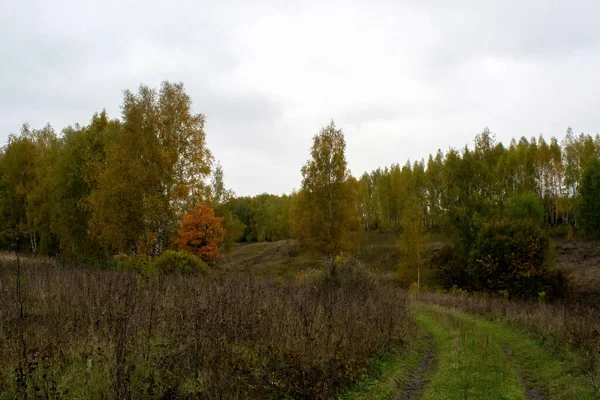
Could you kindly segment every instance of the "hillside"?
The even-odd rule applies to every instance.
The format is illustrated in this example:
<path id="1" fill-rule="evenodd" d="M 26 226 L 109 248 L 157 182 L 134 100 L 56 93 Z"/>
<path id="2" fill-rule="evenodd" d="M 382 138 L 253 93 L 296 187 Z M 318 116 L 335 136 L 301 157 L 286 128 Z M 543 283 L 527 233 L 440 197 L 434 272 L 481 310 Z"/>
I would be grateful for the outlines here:
<path id="1" fill-rule="evenodd" d="M 587 293 L 600 291 L 600 241 L 578 240 L 571 241 L 561 240 L 556 241 L 556 257 L 557 263 L 567 274 L 570 278 L 575 288 L 579 291 Z"/>
<path id="2" fill-rule="evenodd" d="M 219 261 L 219 267 L 228 270 L 250 270 L 259 275 L 284 276 L 293 276 L 302 270 L 321 267 L 320 261 L 316 258 L 310 258 L 298 253 L 296 241 L 292 240 L 284 241 L 239 244 Z M 570 241 L 559 239 L 555 243 L 557 265 L 565 271 L 570 279 L 576 291 L 585 293 L 598 292 L 600 288 L 600 242 L 581 239 Z M 397 233 L 393 232 L 380 233 L 373 231 L 364 233 L 361 242 L 361 250 L 358 258 L 371 268 L 383 272 L 395 272 L 400 259 L 400 255 L 396 247 Z M 432 236 L 428 245 L 430 250 L 434 251 L 447 243 L 442 237 Z"/>

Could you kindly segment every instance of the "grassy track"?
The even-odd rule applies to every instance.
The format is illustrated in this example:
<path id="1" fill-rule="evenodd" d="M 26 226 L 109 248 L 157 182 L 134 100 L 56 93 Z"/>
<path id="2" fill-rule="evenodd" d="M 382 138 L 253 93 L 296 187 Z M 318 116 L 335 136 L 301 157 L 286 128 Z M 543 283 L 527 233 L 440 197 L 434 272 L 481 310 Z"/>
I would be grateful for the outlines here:
<path id="1" fill-rule="evenodd" d="M 416 305 L 413 312 L 423 333 L 421 338 L 410 351 L 379 360 L 374 373 L 364 377 L 354 389 L 340 398 L 347 399 L 417 399 L 427 400 L 482 399 L 519 399 L 542 400 L 600 399 L 600 393 L 591 380 L 580 368 L 576 355 L 566 351 L 556 355 L 531 337 L 515 330 L 507 324 L 436 306 Z M 423 338 L 425 332 L 433 336 L 435 360 L 427 360 L 431 367 L 423 370 L 423 359 L 427 354 L 426 348 L 431 342 Z M 406 391 L 411 387 L 417 391 Z"/>
<path id="2" fill-rule="evenodd" d="M 384 357 L 372 360 L 372 364 L 369 372 L 362 377 L 352 388 L 339 398 L 345 400 L 380 400 L 396 398 L 413 381 L 418 370 L 422 359 L 431 343 L 431 339 L 428 339 L 427 335 L 423 333 L 420 336 L 419 340 L 406 350 L 402 352 L 394 352 Z"/>
<path id="3" fill-rule="evenodd" d="M 600 399 L 600 392 L 593 385 L 590 378 L 579 369 L 576 356 L 566 350 L 560 354 L 554 354 L 530 337 L 521 333 L 502 323 L 439 307 L 421 308 L 420 314 L 441 321 L 448 318 L 453 319 L 463 326 L 464 331 L 472 330 L 488 335 L 490 341 L 494 343 L 496 349 L 501 348 L 503 355 L 496 352 L 496 356 L 504 360 L 520 378 L 521 393 L 529 394 L 529 398 L 565 400 L 576 399 Z M 474 348 L 473 352 L 482 352 L 482 348 Z M 455 398 L 453 397 L 429 397 L 433 399 L 440 398 Z M 510 397 L 491 397 L 495 398 L 512 398 Z M 533 385 L 537 389 L 531 391 Z M 481 397 L 468 397 L 476 399 Z"/>
<path id="4" fill-rule="evenodd" d="M 438 368 L 430 384 L 422 395 L 424 399 L 440 400 L 445 399 L 509 399 L 514 400 L 526 398 L 521 388 L 518 374 L 511 366 L 499 344 L 495 342 L 488 332 L 480 330 L 456 318 L 450 313 L 437 313 L 419 312 L 418 317 L 419 323 L 434 334 L 436 345 L 438 346 L 439 360 Z"/>

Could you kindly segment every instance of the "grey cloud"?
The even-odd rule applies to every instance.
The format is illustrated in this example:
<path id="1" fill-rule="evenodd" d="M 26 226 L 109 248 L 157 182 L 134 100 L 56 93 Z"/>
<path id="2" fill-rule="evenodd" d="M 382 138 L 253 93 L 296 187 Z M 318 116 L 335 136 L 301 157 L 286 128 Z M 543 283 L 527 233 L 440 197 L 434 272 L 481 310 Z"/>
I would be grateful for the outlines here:
<path id="1" fill-rule="evenodd" d="M 227 184 L 239 193 L 288 192 L 300 183 L 300 167 L 308 158 L 311 139 L 332 117 L 347 135 L 349 165 L 355 175 L 378 166 L 422 158 L 439 148 L 462 147 L 487 125 L 505 142 L 513 136 L 544 134 L 561 136 L 568 124 L 576 130 L 597 131 L 600 120 L 593 105 L 600 86 L 597 70 L 600 65 L 600 32 L 596 28 L 600 4 L 594 1 L 551 2 L 540 0 L 490 2 L 470 0 L 374 1 L 297 2 L 224 0 L 220 2 L 176 0 L 170 2 L 109 0 L 94 4 L 82 1 L 50 2 L 3 2 L 0 25 L 0 141 L 4 141 L 9 132 L 17 132 L 25 121 L 36 127 L 49 122 L 58 130 L 71 123 L 87 123 L 93 113 L 105 108 L 113 118 L 119 116 L 122 89 L 135 89 L 142 83 L 157 87 L 162 80 L 183 81 L 197 111 L 206 114 L 209 147 L 224 166 Z"/>

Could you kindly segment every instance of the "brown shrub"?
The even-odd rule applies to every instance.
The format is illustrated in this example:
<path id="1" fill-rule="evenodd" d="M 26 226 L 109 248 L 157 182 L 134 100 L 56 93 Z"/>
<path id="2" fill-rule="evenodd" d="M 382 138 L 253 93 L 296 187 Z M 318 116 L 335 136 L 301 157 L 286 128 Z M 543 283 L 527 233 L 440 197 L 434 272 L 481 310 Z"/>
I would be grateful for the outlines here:
<path id="1" fill-rule="evenodd" d="M 406 293 L 374 280 L 368 285 L 356 285 L 349 280 L 336 285 L 326 284 L 324 279 L 278 283 L 248 275 L 216 274 L 211 277 L 160 276 L 152 279 L 136 273 L 81 268 L 65 269 L 46 264 L 31 263 L 22 268 L 22 296 L 24 315 L 19 315 L 14 263 L 7 261 L 0 265 L 0 397 L 39 395 L 50 398 L 80 397 L 91 398 L 278 398 L 289 396 L 296 398 L 324 398 L 333 394 L 365 371 L 368 357 L 410 339 L 414 333 L 414 327 L 408 315 Z M 18 325 L 23 327 L 23 342 L 20 338 Z"/>

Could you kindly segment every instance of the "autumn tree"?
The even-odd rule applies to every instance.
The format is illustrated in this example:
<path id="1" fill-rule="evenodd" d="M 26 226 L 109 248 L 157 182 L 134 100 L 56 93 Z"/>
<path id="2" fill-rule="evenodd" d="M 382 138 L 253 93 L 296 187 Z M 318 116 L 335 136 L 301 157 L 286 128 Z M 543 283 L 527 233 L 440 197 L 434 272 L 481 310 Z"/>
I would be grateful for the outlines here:
<path id="1" fill-rule="evenodd" d="M 222 226 L 223 219 L 216 217 L 213 210 L 207 205 L 204 204 L 195 208 L 191 213 L 184 215 L 181 221 L 181 225 L 178 231 L 178 237 L 175 241 L 179 248 L 195 255 L 207 263 L 211 263 L 219 258 L 219 246 L 223 243 L 225 232 Z"/>
<path id="2" fill-rule="evenodd" d="M 2 234 L 10 246 L 18 242 L 29 242 L 31 251 L 35 253 L 37 249 L 37 239 L 35 230 L 28 215 L 28 196 L 35 182 L 35 171 L 33 161 L 33 156 L 36 150 L 34 142 L 24 134 L 19 136 L 11 135 L 7 144 L 4 149 L 0 163 L 0 183 L 2 190 Z M 23 131 L 28 130 L 29 126 L 24 126 Z"/>
<path id="3" fill-rule="evenodd" d="M 405 266 L 416 271 L 417 284 L 420 285 L 421 269 L 423 259 L 423 255 L 428 238 L 426 234 L 425 225 L 425 217 L 422 206 L 419 203 L 416 198 L 412 198 L 407 203 L 404 209 L 401 226 L 402 226 L 402 233 L 397 243 L 397 245 L 403 257 Z"/>
<path id="4" fill-rule="evenodd" d="M 375 189 L 373 181 L 368 173 L 365 172 L 359 181 L 358 198 L 364 228 L 367 232 L 378 227 L 379 217 L 375 196 Z"/>
<path id="5" fill-rule="evenodd" d="M 96 256 L 101 255 L 101 246 L 90 236 L 90 216 L 92 211 L 89 200 L 90 195 L 97 186 L 98 178 L 104 168 L 106 160 L 106 149 L 119 131 L 120 122 L 108 119 L 108 114 L 104 111 L 93 115 L 90 125 L 82 127 L 77 125 L 68 127 L 64 130 L 59 142 L 58 152 L 54 161 L 49 178 L 53 183 L 52 195 L 47 199 L 52 202 L 52 233 L 56 235 L 61 253 L 73 256 L 79 255 Z"/>
<path id="6" fill-rule="evenodd" d="M 303 247 L 315 250 L 330 260 L 339 254 L 353 252 L 358 249 L 361 229 L 361 224 L 357 199 L 358 183 L 352 178 L 348 170 L 345 155 L 346 145 L 343 132 L 332 122 L 313 138 L 313 144 L 311 150 L 311 158 L 302 168 L 302 187 L 300 191 L 294 216 L 295 232 Z"/>
<path id="7" fill-rule="evenodd" d="M 92 208 L 91 228 L 96 238 L 113 250 L 124 251 L 129 248 L 135 253 L 138 243 L 152 244 L 148 251 L 159 256 L 168 238 L 173 235 L 182 216 L 204 199 L 204 180 L 209 175 L 212 157 L 206 146 L 206 136 L 204 130 L 204 115 L 192 113 L 191 100 L 180 83 L 163 82 L 159 92 L 146 86 L 140 86 L 138 93 L 125 91 L 122 108 L 122 121 L 119 134 L 108 149 L 106 167 L 99 176 L 97 186 L 89 197 Z"/>
<path id="8" fill-rule="evenodd" d="M 56 135 L 50 124 L 41 129 L 32 129 L 26 123 L 22 128 L 20 135 L 11 135 L 0 160 L 0 186 L 4 191 L 0 205 L 4 218 L 0 232 L 10 242 L 28 243 L 30 251 L 35 254 L 42 250 L 46 254 L 51 240 L 50 223 L 50 203 L 46 200 L 51 192 L 51 183 L 46 179 L 47 169 L 51 167 L 56 144 Z"/>

